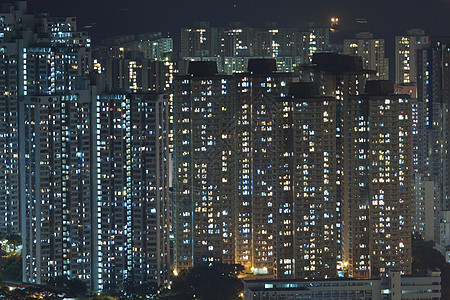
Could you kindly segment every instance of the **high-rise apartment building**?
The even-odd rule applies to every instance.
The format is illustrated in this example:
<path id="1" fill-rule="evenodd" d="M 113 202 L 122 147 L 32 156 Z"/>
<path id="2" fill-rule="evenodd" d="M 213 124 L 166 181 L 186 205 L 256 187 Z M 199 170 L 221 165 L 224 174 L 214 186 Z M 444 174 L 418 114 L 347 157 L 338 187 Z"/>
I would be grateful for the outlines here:
<path id="1" fill-rule="evenodd" d="M 104 74 L 102 78 L 106 91 L 115 93 L 114 92 L 127 90 L 131 92 L 146 93 L 161 93 L 168 92 L 173 81 L 173 76 L 180 71 L 184 74 L 186 65 L 179 58 L 178 54 L 173 53 L 173 40 L 169 37 L 163 37 L 159 31 L 155 33 L 137 34 L 118 36 L 102 40 L 102 44 L 96 48 L 93 54 L 97 59 L 94 65 L 94 70 L 100 73 Z"/>
<path id="2" fill-rule="evenodd" d="M 361 58 L 352 56 L 327 53 L 315 53 L 312 59 L 312 65 L 308 66 L 301 66 L 297 71 L 301 81 L 312 82 L 319 86 L 321 95 L 335 98 L 340 103 L 339 112 L 336 117 L 341 119 L 335 123 L 341 125 L 336 127 L 336 143 L 341 147 L 336 153 L 336 198 L 335 202 L 338 209 L 336 211 L 336 239 L 338 252 L 337 257 L 337 268 L 339 276 L 344 276 L 343 270 L 344 266 L 343 255 L 345 244 L 351 243 L 344 234 L 343 236 L 343 200 L 346 196 L 346 191 L 343 181 L 345 176 L 344 167 L 347 161 L 348 145 L 346 142 L 347 136 L 348 120 L 344 117 L 348 114 L 347 110 L 351 95 L 358 95 L 363 93 L 365 82 L 367 75 L 367 71 L 363 69 Z"/>
<path id="3" fill-rule="evenodd" d="M 430 48 L 419 51 L 418 56 L 418 100 L 424 105 L 425 113 L 424 117 L 426 129 L 427 145 L 428 147 L 425 156 L 427 170 L 430 174 L 431 178 L 437 185 L 435 188 L 438 193 L 437 197 L 442 209 L 446 210 L 450 208 L 449 201 L 450 197 L 449 190 L 449 172 L 448 167 L 449 161 L 448 142 L 449 115 L 448 110 L 450 101 L 449 82 L 450 71 L 448 66 L 450 62 L 450 38 L 443 38 L 431 38 Z"/>
<path id="4" fill-rule="evenodd" d="M 434 241 L 438 246 L 440 243 L 440 232 L 439 227 L 441 200 L 439 195 L 442 194 L 439 182 L 441 182 L 440 178 L 436 176 L 432 176 L 430 164 L 430 148 L 438 146 L 430 138 L 436 130 L 434 126 L 430 126 L 430 120 L 433 119 L 433 115 L 436 108 L 440 111 L 437 105 L 433 110 L 430 101 L 429 87 L 425 82 L 430 80 L 431 76 L 428 62 L 427 55 L 423 56 L 428 50 L 420 50 L 418 53 L 418 64 L 417 83 L 405 85 L 394 85 L 395 94 L 407 94 L 411 97 L 410 101 L 412 106 L 412 158 L 413 176 L 411 213 L 412 215 L 412 233 L 419 234 L 427 241 Z M 417 86 L 420 85 L 420 95 L 417 95 Z M 443 176 L 447 173 L 443 171 L 438 175 Z"/>
<path id="5" fill-rule="evenodd" d="M 309 24 L 309 25 L 301 29 L 300 30 L 300 34 L 295 34 L 295 39 L 297 39 L 296 46 L 300 56 L 303 63 L 311 63 L 314 53 L 323 52 L 328 52 L 332 50 L 330 33 L 330 29 L 328 28 L 313 26 L 313 24 Z"/>
<path id="6" fill-rule="evenodd" d="M 0 232 L 23 234 L 23 281 L 42 284 L 59 276 L 82 279 L 94 291 L 121 289 L 126 285 L 168 284 L 170 269 L 181 269 L 204 263 L 220 262 L 242 264 L 248 273 L 286 279 L 301 278 L 330 278 L 347 272 L 351 277 L 362 278 L 387 274 L 391 270 L 410 271 L 411 198 L 413 161 L 420 165 L 420 151 L 414 147 L 420 122 L 411 110 L 432 109 L 428 114 L 440 131 L 445 142 L 448 119 L 444 114 L 446 98 L 439 99 L 441 118 L 438 124 L 435 107 L 410 101 L 408 97 L 384 92 L 384 83 L 368 83 L 366 95 L 362 89 L 368 76 L 361 58 L 320 52 L 329 49 L 329 30 L 317 28 L 288 29 L 273 25 L 264 29 L 249 28 L 236 24 L 231 29 L 213 28 L 206 24 L 182 31 L 182 53 L 194 60 L 216 60 L 222 64 L 221 70 L 240 70 L 239 74 L 219 76 L 214 62 L 192 62 L 187 76 L 182 70 L 183 62 L 164 55 L 172 50 L 171 39 L 158 35 L 122 37 L 120 44 L 112 46 L 104 62 L 108 94 L 100 94 L 90 79 L 92 68 L 89 36 L 77 31 L 75 18 L 41 16 L 27 13 L 25 3 L 20 1 L 3 9 L 4 17 L 0 18 L 0 142 L 6 146 L 0 157 Z M 383 42 L 360 36 L 363 42 L 352 48 L 375 48 L 374 52 L 382 56 Z M 421 184 L 429 174 L 417 178 L 417 199 L 425 199 Z M 292 83 L 293 75 L 276 70 L 296 70 L 303 83 Z M 157 93 L 169 90 L 174 82 L 174 94 L 163 96 Z M 445 66 L 447 59 L 432 61 Z M 444 147 L 439 158 L 447 159 Z M 253 55 L 272 59 L 249 59 Z M 446 193 L 446 183 L 442 183 L 442 195 Z M 420 221 L 413 225 L 425 229 Z M 172 175 L 175 183 L 172 196 Z M 171 232 L 175 237 L 172 249 Z M 312 65 L 297 67 L 311 61 Z"/>
<path id="7" fill-rule="evenodd" d="M 242 264 L 248 272 L 257 275 L 270 275 L 280 278 L 321 278 L 337 276 L 340 230 L 338 220 L 340 216 L 340 187 L 336 187 L 340 164 L 338 155 L 342 122 L 342 102 L 309 89 L 314 84 L 299 84 L 289 91 L 292 78 L 290 73 L 276 73 L 275 60 L 250 60 L 248 72 L 231 76 L 217 75 L 214 62 L 193 62 L 190 66 L 190 75 L 177 77 L 175 84 L 174 113 L 175 125 L 175 176 L 174 207 L 176 235 L 175 269 L 184 268 L 201 263 L 217 261 Z"/>
<path id="8" fill-rule="evenodd" d="M 313 53 L 331 51 L 329 28 L 323 28 L 308 24 L 302 27 L 296 28 L 281 27 L 277 24 L 268 23 L 264 28 L 249 27 L 239 23 L 231 23 L 228 28 L 210 27 L 208 23 L 200 23 L 192 28 L 183 28 L 181 34 L 181 57 L 194 61 L 216 61 L 218 65 L 218 70 L 230 75 L 234 72 L 247 72 L 247 60 L 258 58 L 276 58 L 278 71 L 285 72 L 292 72 L 294 68 L 302 64 L 310 63 Z"/>
<path id="9" fill-rule="evenodd" d="M 139 44 L 138 43 L 137 48 L 145 53 L 145 58 L 149 58 L 154 61 L 161 61 L 165 59 L 166 55 L 173 52 L 173 39 L 169 37 L 162 37 L 158 39 L 153 41 L 149 41 L 143 44 Z M 140 49 L 143 48 L 143 50 Z"/>
<path id="10" fill-rule="evenodd" d="M 92 169 L 93 159 L 91 142 L 92 126 L 91 120 L 93 99 L 92 89 L 58 95 L 26 96 L 20 107 L 19 115 L 20 149 L 20 201 L 23 250 L 23 281 L 32 283 L 43 284 L 58 276 L 76 277 L 90 284 L 93 269 L 92 258 L 95 254 L 93 246 L 92 223 L 92 183 Z"/>
<path id="11" fill-rule="evenodd" d="M 272 273 L 274 254 L 274 232 L 273 232 L 275 184 L 274 151 L 274 127 L 275 97 L 286 96 L 290 78 L 288 74 L 273 73 L 275 66 L 274 61 L 268 65 L 266 61 L 256 61 L 254 65 L 249 67 L 252 72 L 236 76 L 216 75 L 216 65 L 211 62 L 193 62 L 190 66 L 191 75 L 178 77 L 175 86 L 174 112 L 175 126 L 175 180 L 174 203 L 176 230 L 176 268 L 185 268 L 202 262 L 219 261 L 230 263 L 240 263 L 255 273 Z"/>
<path id="12" fill-rule="evenodd" d="M 334 97 L 342 103 L 341 128 L 337 127 L 336 136 L 341 148 L 337 153 L 337 171 L 336 188 L 340 190 L 337 194 L 337 207 L 343 207 L 337 212 L 338 273 L 357 278 L 385 275 L 389 269 L 398 269 L 406 273 L 410 272 L 411 266 L 410 240 L 411 226 L 410 213 L 412 173 L 412 106 L 408 96 L 392 95 L 393 87 L 385 87 L 388 83 L 381 81 L 369 82 L 365 88 L 369 95 L 364 95 L 364 88 L 367 72 L 363 70 L 361 60 L 353 57 L 330 54 L 315 54 L 313 58 L 313 65 L 297 69 L 302 80 L 311 81 L 319 85 L 323 94 Z"/>
<path id="13" fill-rule="evenodd" d="M 23 95 L 46 95 L 70 93 L 72 91 L 78 89 L 83 86 L 91 64 L 90 59 L 90 49 L 86 47 L 55 45 L 44 43 L 40 43 L 23 49 L 23 61 L 24 67 L 22 71 L 23 89 Z"/>
<path id="14" fill-rule="evenodd" d="M 295 30 L 288 28 L 280 28 L 280 26 L 276 24 L 268 24 L 267 28 L 256 30 L 254 39 L 255 47 L 255 56 L 260 57 L 268 57 L 291 56 L 295 56 L 297 51 L 294 36 L 296 34 Z"/>
<path id="15" fill-rule="evenodd" d="M 425 35 L 424 30 L 418 29 L 414 29 L 407 31 L 407 34 L 403 36 L 396 36 L 395 47 L 395 84 L 407 84 L 417 82 L 417 51 L 421 49 L 427 48 L 429 45 L 429 36 Z"/>
<path id="16" fill-rule="evenodd" d="M 346 105 L 347 130 L 345 130 L 345 150 L 343 186 L 343 234 L 344 238 L 343 251 L 344 268 L 351 278 L 367 278 L 386 275 L 389 270 L 399 270 L 405 273 L 411 272 L 411 195 L 412 173 L 412 108 L 408 95 L 394 95 L 392 83 L 384 81 L 367 81 L 366 86 L 366 94 L 351 97 Z"/>
<path id="17" fill-rule="evenodd" d="M 191 63 L 191 75 L 176 78 L 175 106 L 175 188 L 176 268 L 185 268 L 199 263 L 218 261 L 243 264 L 248 272 L 258 275 L 266 274 L 281 278 L 329 278 L 345 274 L 357 278 L 386 275 L 390 269 L 398 269 L 405 273 L 410 273 L 412 154 L 412 106 L 408 96 L 392 94 L 393 86 L 384 81 L 368 82 L 365 95 L 363 89 L 366 76 L 359 58 L 329 54 L 313 56 L 314 65 L 299 69 L 299 75 L 312 83 L 292 83 L 291 74 L 275 73 L 275 60 L 249 60 L 249 72 L 232 76 L 216 75 L 214 62 Z"/>
<path id="18" fill-rule="evenodd" d="M 450 58 L 450 39 L 447 37 L 430 37 L 430 47 L 418 51 L 418 79 L 417 84 L 418 96 L 418 100 L 424 108 L 423 119 L 424 123 L 423 140 L 423 150 L 420 157 L 423 162 L 423 171 L 434 184 L 434 208 L 437 213 L 434 220 L 434 225 L 435 231 L 434 240 L 439 250 L 444 253 L 449 245 L 446 238 L 447 232 L 443 231 L 439 227 L 439 218 L 441 224 L 446 222 L 446 213 L 450 208 L 450 195 L 449 188 L 450 184 L 449 169 L 449 147 L 448 143 L 449 139 L 448 132 L 450 124 L 449 111 L 450 96 L 449 91 L 449 80 L 450 72 L 449 68 Z"/>
<path id="19" fill-rule="evenodd" d="M 8 234 L 20 234 L 19 203 L 19 126 L 18 113 L 19 97 L 23 95 L 24 87 L 24 81 L 22 78 L 22 72 L 24 63 L 22 49 L 32 43 L 36 38 L 33 31 L 35 24 L 34 14 L 28 13 L 26 7 L 26 1 L 18 1 L 13 4 L 4 4 L 1 8 L 2 16 L 0 20 L 0 84 L 1 88 L 0 97 L 0 125 L 1 129 L 0 142 L 4 147 L 0 154 L 0 232 Z M 16 21 L 22 19 L 21 23 Z"/>
<path id="20" fill-rule="evenodd" d="M 373 34 L 368 32 L 357 33 L 354 39 L 344 39 L 344 54 L 349 55 L 355 56 L 359 56 L 362 58 L 363 68 L 367 70 L 371 70 L 375 72 L 372 79 L 378 79 L 385 80 L 389 79 L 389 61 L 385 54 L 385 43 L 384 39 L 377 39 L 373 38 Z"/>
<path id="21" fill-rule="evenodd" d="M 435 209 L 434 188 L 434 182 L 430 180 L 427 176 L 422 173 L 414 173 L 414 179 L 412 189 L 412 201 L 411 205 L 412 225 L 412 232 L 419 235 L 426 241 L 439 241 L 440 237 L 439 232 L 439 228 L 440 210 Z"/>
<path id="22" fill-rule="evenodd" d="M 217 63 L 218 73 L 223 73 L 228 75 L 232 75 L 235 73 L 246 73 L 248 68 L 248 63 L 250 60 L 257 59 L 257 57 L 184 57 L 188 61 L 211 61 Z M 304 63 L 300 56 L 280 56 L 274 58 L 276 62 L 276 68 L 278 72 L 293 72 L 296 68 Z"/>
<path id="23" fill-rule="evenodd" d="M 56 17 L 44 15 L 40 18 L 40 24 L 45 35 L 38 35 L 41 42 L 50 42 L 56 44 L 61 44 L 81 46 L 90 46 L 91 40 L 87 32 L 82 32 L 77 30 L 77 22 L 75 17 Z"/>
<path id="24" fill-rule="evenodd" d="M 90 59 L 90 41 L 87 36 L 76 32 L 75 18 L 52 18 L 45 16 L 32 15 L 26 25 L 22 25 L 21 18 L 17 18 L 15 33 L 8 37 L 9 33 L 5 35 L 5 47 L 18 51 L 17 58 L 4 75 L 19 78 L 15 87 L 11 87 L 8 96 L 14 95 L 18 101 L 14 107 L 12 99 L 5 99 L 5 112 L 11 117 L 3 119 L 6 124 L 12 121 L 11 116 L 19 120 L 16 140 L 6 145 L 6 150 L 17 143 L 19 151 L 17 169 L 11 169 L 11 174 L 19 169 L 20 183 L 13 192 L 19 195 L 20 230 L 23 244 L 23 281 L 43 284 L 58 276 L 76 277 L 90 284 L 92 267 L 91 220 L 92 197 L 91 190 L 91 110 L 93 91 L 87 84 L 85 76 L 89 73 Z M 15 14 L 26 11 L 26 2 L 17 2 Z M 26 40 L 22 36 L 29 36 Z"/>
<path id="25" fill-rule="evenodd" d="M 169 37 L 163 37 L 161 33 L 157 32 L 158 33 L 152 33 L 132 35 L 127 35 L 115 37 L 103 40 L 102 43 L 98 50 L 107 50 L 109 57 L 120 57 L 120 53 L 133 52 L 140 52 L 143 58 L 152 61 L 160 61 L 164 60 L 167 54 L 173 52 L 173 39 Z"/>
<path id="26" fill-rule="evenodd" d="M 235 223 L 237 219 L 235 213 L 235 173 L 234 166 L 235 124 L 234 81 L 233 77 L 224 75 L 217 75 L 217 69 L 215 64 L 211 62 L 191 62 L 189 66 L 189 75 L 175 77 L 174 110 L 174 185 L 175 269 L 184 269 L 200 263 L 221 261 L 225 263 L 235 263 Z"/>
<path id="27" fill-rule="evenodd" d="M 199 22 L 194 24 L 193 28 L 181 28 L 181 57 L 191 57 L 195 56 L 204 57 L 215 56 L 220 55 L 221 49 L 221 45 L 223 42 L 220 35 L 223 30 L 222 28 L 212 27 L 210 26 L 209 22 Z"/>
<path id="28" fill-rule="evenodd" d="M 5 179 L 0 189 L 3 196 L 0 201 L 0 207 L 2 219 L 0 226 L 2 232 L 9 233 L 20 233 L 19 210 L 20 187 L 18 185 L 18 157 L 19 135 L 18 118 L 19 100 L 24 96 L 63 93 L 69 93 L 77 89 L 77 85 L 82 85 L 80 76 L 84 76 L 88 72 L 89 58 L 89 40 L 85 35 L 76 32 L 76 26 L 73 18 L 53 18 L 28 12 L 25 1 L 17 1 L 13 4 L 7 4 L 3 5 L 0 31 L 1 63 L 2 72 L 0 80 L 3 82 L 0 103 L 2 118 L 1 126 L 3 127 L 2 140 L 5 146 L 0 162 L 1 176 Z"/>
<path id="29" fill-rule="evenodd" d="M 224 29 L 221 44 L 221 55 L 225 57 L 250 57 L 255 56 L 254 50 L 254 39 L 255 29 L 248 27 L 243 24 L 237 23 L 231 23 L 229 29 Z"/>
<path id="30" fill-rule="evenodd" d="M 93 214 L 92 218 L 93 262 L 92 282 L 94 290 L 113 290 L 126 284 L 140 285 L 155 282 L 160 285 L 168 284 L 171 265 L 171 248 L 169 235 L 172 231 L 171 176 L 172 163 L 169 146 L 169 110 L 167 97 L 159 94 L 135 93 L 131 94 L 101 94 L 95 102 L 93 132 L 94 146 L 93 153 Z"/>
<path id="31" fill-rule="evenodd" d="M 412 107 L 412 165 L 413 169 L 412 202 L 411 208 L 412 218 L 412 232 L 420 235 L 427 241 L 431 240 L 439 244 L 440 239 L 439 224 L 441 202 L 437 196 L 441 194 L 439 187 L 433 180 L 440 180 L 435 176 L 431 177 L 431 172 L 429 156 L 430 155 L 429 148 L 435 144 L 430 142 L 429 138 L 433 131 L 428 127 L 429 103 L 422 98 L 417 98 L 417 91 L 414 86 L 404 85 L 400 86 L 395 84 L 394 89 L 396 94 L 407 94 L 411 96 L 410 100 Z M 419 65 L 418 72 L 418 81 L 421 82 L 422 70 Z M 422 51 L 420 51 L 418 56 L 418 61 L 422 61 Z M 441 174 L 441 176 L 445 174 L 444 170 Z"/>
<path id="32" fill-rule="evenodd" d="M 338 247 L 338 222 L 339 210 L 343 208 L 338 206 L 339 190 L 336 185 L 338 169 L 337 156 L 340 147 L 336 132 L 341 126 L 342 103 L 333 97 L 321 96 L 317 84 L 304 83 L 292 83 L 290 87 L 290 97 L 280 98 L 276 105 L 275 132 L 274 136 L 276 152 L 276 186 L 274 228 L 276 278 L 333 278 L 337 276 Z"/>
<path id="33" fill-rule="evenodd" d="M 156 94 L 125 94 L 97 96 L 97 90 L 90 80 L 91 66 L 90 39 L 86 34 L 77 31 L 75 18 L 57 17 L 28 13 L 24 0 L 3 6 L 0 21 L 0 80 L 2 84 L 0 100 L 0 126 L 3 130 L 0 139 L 4 146 L 0 159 L 0 232 L 5 233 L 21 233 L 23 246 L 23 281 L 44 284 L 59 276 L 82 279 L 93 291 L 121 288 L 126 284 L 144 284 L 150 282 L 167 285 L 172 251 L 169 234 L 172 230 L 170 133 L 169 99 Z M 164 77 L 173 78 L 174 70 L 168 61 L 159 63 L 168 67 Z M 167 89 L 170 78 L 161 83 Z"/>
<path id="34" fill-rule="evenodd" d="M 57 276 L 77 277 L 90 284 L 92 267 L 91 252 L 91 214 L 92 202 L 91 191 L 90 122 L 93 91 L 87 85 L 85 76 L 89 73 L 90 59 L 90 47 L 88 38 L 76 32 L 75 20 L 71 18 L 59 18 L 38 17 L 44 23 L 43 32 L 37 33 L 38 39 L 23 45 L 18 44 L 22 53 L 20 57 L 21 62 L 15 71 L 20 79 L 20 87 L 19 97 L 25 97 L 19 105 L 18 117 L 20 121 L 19 136 L 20 161 L 19 168 L 21 175 L 19 188 L 21 228 L 23 247 L 23 280 L 28 282 L 43 283 Z"/>
<path id="35" fill-rule="evenodd" d="M 235 201 L 236 211 L 236 262 L 243 265 L 255 274 L 274 274 L 274 261 L 277 257 L 276 248 L 275 226 L 277 209 L 276 187 L 277 183 L 276 176 L 275 118 L 276 99 L 287 97 L 289 85 L 292 79 L 291 73 L 276 73 L 275 60 L 260 60 L 249 60 L 248 73 L 236 75 L 236 135 L 236 197 Z"/>
<path id="36" fill-rule="evenodd" d="M 96 96 L 96 91 L 90 88 L 84 91 L 75 91 L 58 96 L 27 96 L 21 105 L 20 116 L 21 131 L 25 134 L 20 146 L 23 151 L 21 155 L 21 214 L 23 245 L 24 281 L 43 284 L 59 276 L 82 279 L 92 290 L 113 290 L 123 287 L 125 283 L 146 284 L 153 282 L 167 285 L 171 259 L 170 234 L 172 230 L 171 181 L 171 161 L 169 145 L 169 119 L 168 101 L 160 94 L 125 94 Z"/>
<path id="37" fill-rule="evenodd" d="M 126 90 L 143 93 L 152 92 L 167 92 L 170 90 L 174 75 L 178 72 L 178 66 L 183 65 L 176 59 L 172 59 L 168 57 L 166 61 L 153 61 L 142 57 L 141 53 L 135 52 L 128 52 L 121 58 L 108 57 L 104 61 L 105 84 L 108 91 L 122 90 Z"/>
<path id="38" fill-rule="evenodd" d="M 332 53 L 315 53 L 312 58 L 312 64 L 298 67 L 295 74 L 299 76 L 300 81 L 311 82 L 318 84 L 322 95 L 331 96 L 346 103 L 350 95 L 357 95 L 364 92 L 365 81 L 369 72 L 364 70 L 361 58 L 348 55 L 343 55 Z"/>
<path id="39" fill-rule="evenodd" d="M 101 46 L 95 49 L 94 55 L 98 58 L 97 62 L 100 72 L 104 74 L 105 89 L 110 92 L 114 92 L 118 90 L 127 90 L 141 93 L 154 92 L 159 93 L 168 92 L 173 81 L 173 76 L 181 71 L 182 75 L 186 73 L 186 69 L 187 63 L 183 64 L 184 60 L 180 59 L 178 54 L 173 53 L 173 38 L 163 37 L 160 32 L 144 34 L 119 36 L 103 40 Z"/>

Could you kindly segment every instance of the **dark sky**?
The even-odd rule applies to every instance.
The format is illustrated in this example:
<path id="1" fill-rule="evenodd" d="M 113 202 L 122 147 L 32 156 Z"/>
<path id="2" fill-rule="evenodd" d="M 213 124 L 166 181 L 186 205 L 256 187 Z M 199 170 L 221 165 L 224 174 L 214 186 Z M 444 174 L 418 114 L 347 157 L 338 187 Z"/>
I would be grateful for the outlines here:
<path id="1" fill-rule="evenodd" d="M 137 0 L 29 0 L 29 7 L 35 11 L 46 12 L 56 16 L 77 16 L 79 27 L 93 23 L 97 25 L 89 31 L 95 44 L 100 38 L 122 34 L 150 32 L 159 31 L 174 38 L 175 49 L 179 49 L 179 37 L 180 27 L 190 27 L 196 21 L 210 21 L 212 26 L 222 26 L 227 24 L 231 21 L 242 21 L 251 26 L 262 26 L 267 22 L 279 22 L 286 26 L 294 26 L 304 22 L 313 21 L 326 26 L 331 16 L 339 16 L 341 29 L 338 37 L 352 37 L 355 31 L 372 31 L 375 37 L 385 38 L 388 56 L 392 58 L 394 53 L 394 36 L 402 34 L 408 29 L 415 28 L 421 28 L 431 35 L 450 35 L 450 0 L 296 0 Z M 368 23 L 364 25 L 356 24 L 356 18 L 366 18 Z M 0 0 L 2 2 L 12 0 Z"/>
<path id="2" fill-rule="evenodd" d="M 324 24 L 332 15 L 340 16 L 342 29 L 356 29 L 356 17 L 367 18 L 369 28 L 377 37 L 399 34 L 410 28 L 425 28 L 429 34 L 441 35 L 450 34 L 450 0 L 333 0 L 209 0 L 71 0 L 29 0 L 29 6 L 34 10 L 42 12 L 48 12 L 53 15 L 72 15 L 78 17 L 80 25 L 85 25 L 91 23 L 97 23 L 97 27 L 91 32 L 94 38 L 126 33 L 159 31 L 175 33 L 182 26 L 191 26 L 194 21 L 203 20 L 209 20 L 213 26 L 225 25 L 230 21 L 243 21 L 250 25 L 262 25 L 268 21 L 277 21 L 289 26 L 313 20 Z"/>

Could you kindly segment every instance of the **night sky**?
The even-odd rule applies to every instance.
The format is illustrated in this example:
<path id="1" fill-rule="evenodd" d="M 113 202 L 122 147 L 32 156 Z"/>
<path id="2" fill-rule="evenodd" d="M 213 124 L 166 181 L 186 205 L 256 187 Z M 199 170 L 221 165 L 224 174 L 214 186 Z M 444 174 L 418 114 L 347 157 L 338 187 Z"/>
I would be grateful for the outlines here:
<path id="1" fill-rule="evenodd" d="M 343 29 L 356 29 L 356 18 L 367 18 L 369 29 L 377 35 L 400 34 L 410 28 L 423 28 L 430 34 L 441 35 L 450 34 L 450 0 L 378 0 L 374 1 L 362 0 L 245 0 L 152 0 L 39 0 L 29 0 L 29 7 L 34 10 L 62 16 L 71 15 L 78 17 L 80 25 L 86 25 L 90 23 L 97 23 L 97 27 L 92 32 L 93 37 L 102 37 L 125 33 L 158 31 L 169 32 L 178 31 L 181 26 L 191 26 L 194 21 L 203 20 L 209 20 L 213 26 L 225 25 L 230 21 L 243 21 L 250 25 L 262 25 L 268 21 L 281 22 L 288 26 L 314 20 L 325 24 L 329 17 L 335 15 L 340 17 Z"/>
<path id="2" fill-rule="evenodd" d="M 76 16 L 80 28 L 95 22 L 95 27 L 89 30 L 94 42 L 102 38 L 121 34 L 150 32 L 159 31 L 174 38 L 175 49 L 179 49 L 179 33 L 181 27 L 190 27 L 196 21 L 210 21 L 211 26 L 221 26 L 226 25 L 231 21 L 242 21 L 251 26 L 262 26 L 267 22 L 279 22 L 285 26 L 294 26 L 310 21 L 326 26 L 331 16 L 338 16 L 341 21 L 340 37 L 352 37 L 355 31 L 373 31 L 375 38 L 386 38 L 388 57 L 393 55 L 394 36 L 404 34 L 408 28 L 421 28 L 431 35 L 450 35 L 450 0 L 338 0 L 222 0 L 97 0 L 29 0 L 29 6 L 32 10 L 49 13 L 56 16 Z M 367 24 L 356 24 L 356 18 L 367 18 Z"/>

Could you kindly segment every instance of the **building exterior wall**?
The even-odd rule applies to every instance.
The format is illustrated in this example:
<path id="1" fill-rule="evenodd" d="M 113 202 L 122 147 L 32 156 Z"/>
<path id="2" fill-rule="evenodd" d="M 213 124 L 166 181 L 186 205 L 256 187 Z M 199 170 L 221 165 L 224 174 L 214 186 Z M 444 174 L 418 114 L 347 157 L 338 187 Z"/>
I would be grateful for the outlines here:
<path id="1" fill-rule="evenodd" d="M 385 50 L 385 43 L 384 39 L 374 39 L 372 34 L 367 33 L 367 35 L 357 35 L 355 39 L 348 39 L 344 40 L 344 54 L 355 56 L 360 56 L 362 59 L 364 69 L 376 71 L 375 72 L 371 79 L 388 80 L 389 78 L 389 61 L 386 57 Z"/>
<path id="2" fill-rule="evenodd" d="M 340 146 L 336 137 L 336 129 L 339 125 L 339 118 L 340 102 L 331 97 L 320 97 L 314 98 L 301 98 L 285 99 L 281 98 L 277 104 L 275 145 L 277 149 L 277 190 L 275 221 L 275 246 L 277 274 L 276 278 L 331 278 L 337 276 L 337 257 L 338 253 L 337 232 L 338 216 L 336 212 L 337 208 L 338 191 L 336 187 L 337 173 L 337 152 Z"/>
<path id="3" fill-rule="evenodd" d="M 277 153 L 275 137 L 275 129 L 276 98 L 287 96 L 291 74 L 285 73 L 239 74 L 236 79 L 237 89 L 236 95 L 237 115 L 236 163 L 237 183 L 236 189 L 238 192 L 236 200 L 237 214 L 243 216 L 236 221 L 237 239 L 237 250 L 246 249 L 248 254 L 238 256 L 237 262 L 252 267 L 251 271 L 256 274 L 274 274 L 274 261 L 278 249 L 275 248 L 275 223 L 283 221 L 277 217 L 276 157 Z M 248 249 L 249 241 L 252 246 Z"/>
<path id="4" fill-rule="evenodd" d="M 24 135 L 21 141 L 20 171 L 22 175 L 21 209 L 23 214 L 22 225 L 23 255 L 23 281 L 44 284 L 58 276 L 76 277 L 90 284 L 92 243 L 91 226 L 92 199 L 91 182 L 91 126 L 90 115 L 92 107 L 92 94 L 88 91 L 80 91 L 64 96 L 28 96 L 20 105 L 20 130 Z"/>
<path id="5" fill-rule="evenodd" d="M 429 271 L 428 275 L 416 276 L 403 276 L 397 271 L 393 272 L 389 272 L 389 276 L 383 279 L 376 279 L 358 280 L 350 279 L 326 280 L 244 280 L 244 300 L 281 300 L 314 299 L 368 299 L 375 300 L 426 299 L 430 299 L 437 300 L 441 299 L 441 275 L 439 271 Z"/>
<path id="6" fill-rule="evenodd" d="M 99 255 L 94 265 L 98 266 L 98 277 L 94 278 L 99 290 L 112 290 L 130 282 L 134 284 L 148 284 L 152 282 L 163 285 L 167 284 L 171 266 L 171 253 L 169 237 L 172 228 L 170 184 L 171 159 L 169 149 L 168 100 L 161 95 L 144 93 L 145 94 L 130 94 L 100 95 L 95 103 L 96 111 L 96 132 L 94 138 L 96 161 L 96 179 L 94 183 L 96 190 L 95 200 L 97 213 L 92 217 L 96 225 L 95 235 L 97 243 L 94 248 Z"/>
<path id="7" fill-rule="evenodd" d="M 234 127 L 233 78 L 226 76 L 198 77 L 184 76 L 178 78 L 175 84 L 174 105 L 174 179 L 176 184 L 174 191 L 174 220 L 176 230 L 175 269 L 186 268 L 198 263 L 219 261 L 234 263 L 234 231 L 235 213 L 234 202 L 235 196 L 234 192 L 235 176 L 233 166 L 234 143 L 235 138 Z"/>
<path id="8" fill-rule="evenodd" d="M 429 36 L 426 36 L 424 31 L 419 29 L 414 29 L 408 31 L 406 35 L 402 36 L 396 36 L 395 45 L 395 84 L 407 84 L 417 82 L 417 51 L 421 49 L 426 48 L 429 44 Z"/>
<path id="9" fill-rule="evenodd" d="M 369 278 L 373 276 L 385 276 L 389 269 L 399 269 L 406 273 L 411 273 L 411 254 L 410 250 L 411 238 L 411 190 L 412 174 L 411 151 L 412 147 L 411 138 L 412 134 L 411 123 L 411 105 L 407 96 L 355 96 L 349 101 L 348 128 L 348 162 L 345 166 L 344 186 L 348 186 L 348 195 L 343 197 L 345 201 L 344 210 L 349 216 L 344 220 L 346 228 L 346 236 L 350 236 L 349 250 L 346 263 L 349 267 L 349 275 L 355 278 Z"/>

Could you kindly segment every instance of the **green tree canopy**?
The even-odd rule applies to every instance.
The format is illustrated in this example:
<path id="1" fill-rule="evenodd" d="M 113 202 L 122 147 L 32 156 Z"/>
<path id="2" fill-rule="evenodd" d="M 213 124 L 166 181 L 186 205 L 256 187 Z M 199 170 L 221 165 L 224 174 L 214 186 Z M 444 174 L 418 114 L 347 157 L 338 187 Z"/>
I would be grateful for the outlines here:
<path id="1" fill-rule="evenodd" d="M 434 248 L 435 245 L 433 241 L 425 241 L 420 234 L 413 234 L 412 241 L 412 269 L 413 273 L 418 274 L 427 274 L 428 270 L 432 270 L 439 269 L 441 272 L 441 285 L 442 299 L 450 299 L 450 265 L 446 263 L 445 258 L 441 253 Z"/>
<path id="2" fill-rule="evenodd" d="M 173 278 L 172 286 L 171 290 L 164 290 L 161 294 L 160 299 L 175 300 L 186 300 L 191 299 L 208 300 L 212 299 L 217 300 L 232 300 L 239 299 L 239 296 L 243 290 L 243 282 L 236 277 L 244 268 L 239 265 L 215 264 L 197 266 L 183 271 Z"/>

